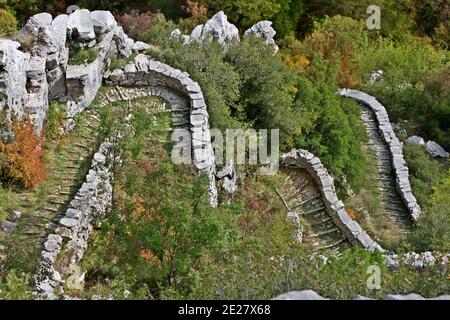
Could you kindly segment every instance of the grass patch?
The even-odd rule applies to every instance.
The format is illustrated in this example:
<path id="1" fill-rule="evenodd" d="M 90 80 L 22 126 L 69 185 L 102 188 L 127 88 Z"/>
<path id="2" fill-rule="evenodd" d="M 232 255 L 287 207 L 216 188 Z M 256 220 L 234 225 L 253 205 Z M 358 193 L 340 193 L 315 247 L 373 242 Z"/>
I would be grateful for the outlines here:
<path id="1" fill-rule="evenodd" d="M 77 65 L 88 64 L 94 62 L 97 58 L 99 54 L 98 50 L 84 48 L 76 47 L 72 47 L 69 53 L 69 64 L 72 65 Z"/>

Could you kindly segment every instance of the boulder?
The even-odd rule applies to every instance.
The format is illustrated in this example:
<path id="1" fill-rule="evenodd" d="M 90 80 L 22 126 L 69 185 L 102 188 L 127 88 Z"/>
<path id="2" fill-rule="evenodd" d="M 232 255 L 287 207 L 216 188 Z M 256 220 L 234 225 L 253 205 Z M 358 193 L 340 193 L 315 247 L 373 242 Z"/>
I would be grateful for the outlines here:
<path id="1" fill-rule="evenodd" d="M 448 152 L 444 150 L 444 148 L 440 146 L 440 145 L 433 141 L 428 141 L 425 146 L 426 148 L 426 149 L 430 155 L 436 158 L 439 157 L 443 158 L 447 158 L 449 157 L 449 153 Z"/>
<path id="2" fill-rule="evenodd" d="M 272 45 L 274 48 L 275 52 L 278 52 L 279 48 L 276 44 L 274 38 L 276 32 L 272 27 L 272 23 L 271 21 L 263 20 L 265 21 L 261 21 L 254 25 L 252 27 L 245 31 L 244 36 L 252 36 L 261 37 L 265 39 L 267 45 Z"/>
<path id="3" fill-rule="evenodd" d="M 89 42 L 95 39 L 95 35 L 94 26 L 91 19 L 89 10 L 85 9 L 77 10 L 70 14 L 67 23 L 67 32 L 69 37 L 74 40 L 79 40 L 85 42 Z"/>
<path id="4" fill-rule="evenodd" d="M 117 23 L 114 17 L 111 13 L 110 11 L 95 10 L 97 11 L 91 11 L 90 16 L 93 25 L 94 31 L 97 34 L 104 34 L 104 33 L 112 31 L 117 25 Z"/>
<path id="5" fill-rule="evenodd" d="M 239 31 L 236 26 L 228 22 L 227 17 L 222 10 L 216 14 L 209 20 L 203 25 L 199 25 L 192 31 L 190 39 L 192 41 L 194 40 L 201 41 L 205 40 L 210 41 L 213 39 L 217 40 L 219 43 L 224 44 L 228 41 L 239 41 Z"/>
<path id="6" fill-rule="evenodd" d="M 17 225 L 18 224 L 10 221 L 4 221 L 2 224 L 2 228 L 3 232 L 7 235 L 9 235 L 13 232 Z"/>
<path id="7" fill-rule="evenodd" d="M 414 136 L 416 135 L 409 137 L 408 137 L 405 142 L 408 144 L 414 144 L 418 145 L 425 146 L 425 142 L 423 138 L 418 136 Z"/>

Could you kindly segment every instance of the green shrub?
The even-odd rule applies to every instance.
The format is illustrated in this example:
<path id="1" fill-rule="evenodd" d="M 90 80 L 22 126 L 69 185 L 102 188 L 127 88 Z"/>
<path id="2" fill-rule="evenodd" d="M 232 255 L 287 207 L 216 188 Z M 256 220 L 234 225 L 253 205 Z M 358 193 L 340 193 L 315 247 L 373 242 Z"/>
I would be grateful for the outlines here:
<path id="1" fill-rule="evenodd" d="M 13 35 L 17 31 L 17 27 L 18 23 L 15 17 L 12 12 L 6 9 L 0 9 L 0 38 L 5 37 L 9 37 Z"/>
<path id="2" fill-rule="evenodd" d="M 443 167 L 439 162 L 430 158 L 430 157 L 422 146 L 406 144 L 403 149 L 405 158 L 410 174 L 410 179 L 413 192 L 420 205 L 425 207 L 429 205 L 434 186 L 438 185 L 446 175 Z"/>
<path id="3" fill-rule="evenodd" d="M 441 183 L 437 184 L 430 198 L 430 205 L 424 209 L 421 217 L 418 222 L 417 228 L 410 237 L 410 241 L 416 249 L 421 251 L 432 250 L 442 252 L 450 252 L 450 209 L 449 205 L 450 201 L 450 170 L 446 179 Z"/>
<path id="4" fill-rule="evenodd" d="M 62 106 L 58 102 L 54 101 L 50 103 L 49 108 L 47 115 L 47 120 L 45 129 L 46 137 L 47 139 L 54 140 L 60 137 L 61 133 L 61 127 L 63 123 L 65 115 L 65 112 Z"/>
<path id="5" fill-rule="evenodd" d="M 69 58 L 69 64 L 74 65 L 88 64 L 93 62 L 97 59 L 99 52 L 96 50 L 85 48 L 80 48 L 74 47 L 70 49 Z"/>
<path id="6" fill-rule="evenodd" d="M 8 300 L 26 300 L 34 298 L 31 287 L 31 276 L 27 274 L 17 274 L 15 270 L 11 270 L 4 279 L 0 279 L 0 298 Z"/>

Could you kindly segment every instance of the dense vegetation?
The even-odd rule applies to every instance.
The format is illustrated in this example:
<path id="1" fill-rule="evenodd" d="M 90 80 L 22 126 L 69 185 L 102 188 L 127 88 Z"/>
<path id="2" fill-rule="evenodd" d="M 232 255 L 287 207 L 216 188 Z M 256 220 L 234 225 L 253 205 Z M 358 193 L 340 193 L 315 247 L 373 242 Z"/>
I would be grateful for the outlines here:
<path id="1" fill-rule="evenodd" d="M 410 171 L 413 191 L 423 209 L 423 216 L 407 239 L 400 239 L 379 212 L 379 197 L 374 183 L 375 159 L 365 146 L 367 135 L 360 118 L 360 112 L 356 102 L 336 96 L 337 88 L 348 87 L 361 89 L 377 97 L 387 108 L 392 122 L 399 125 L 405 137 L 416 134 L 450 149 L 449 3 L 437 0 L 350 0 L 297 1 L 293 0 L 214 0 L 100 1 L 83 0 L 72 2 L 90 9 L 110 9 L 132 37 L 153 44 L 147 54 L 184 71 L 200 84 L 208 105 L 211 128 L 280 128 L 282 151 L 303 147 L 317 155 L 334 176 L 339 193 L 354 216 L 365 228 L 362 210 L 368 211 L 375 223 L 366 230 L 372 235 L 380 236 L 388 249 L 449 252 L 450 248 L 450 174 L 448 161 L 438 161 L 429 157 L 422 147 L 405 145 L 404 152 Z M 431 296 L 448 292 L 448 273 L 438 267 L 417 271 L 403 267 L 396 271 L 388 271 L 380 255 L 353 249 L 324 265 L 321 258 L 292 243 L 290 225 L 286 224 L 284 209 L 274 191 L 278 177 L 255 178 L 250 168 L 240 168 L 241 183 L 232 202 L 215 209 L 208 207 L 204 177 L 195 176 L 190 166 L 175 166 L 170 163 L 165 128 L 169 120 L 160 115 L 155 118 L 139 109 L 126 111 L 121 104 L 102 110 L 103 135 L 107 136 L 116 130 L 127 130 L 122 121 L 131 111 L 135 130 L 126 134 L 119 144 L 124 166 L 116 169 L 113 210 L 106 220 L 98 223 L 87 255 L 82 264 L 86 272 L 86 293 L 76 293 L 86 298 L 96 294 L 121 298 L 267 298 L 291 289 L 311 288 L 328 297 L 349 298 L 359 293 L 377 297 L 393 292 L 404 293 L 415 291 Z M 42 148 L 44 135 L 34 135 L 30 122 L 14 122 L 15 141 L 0 144 L 0 209 L 11 211 L 17 202 L 9 188 L 35 188 L 44 178 Z M 273 20 L 280 52 L 276 55 L 258 39 L 248 38 L 226 50 L 216 43 L 193 43 L 186 46 L 168 35 L 177 25 L 186 33 L 221 9 L 242 32 L 261 19 Z M 9 37 L 34 13 L 48 11 L 54 14 L 65 12 L 68 3 L 62 0 L 0 0 L 0 37 Z M 21 268 L 21 256 L 12 265 L 16 270 L 1 274 L 0 295 L 7 298 L 28 298 L 30 281 L 29 268 Z M 47 141 L 60 141 L 64 111 L 55 103 L 50 106 L 46 134 Z M 369 4 L 379 4 L 382 9 L 382 31 L 366 31 L 366 9 Z M 383 276 L 382 290 L 371 291 L 366 288 L 367 267 L 374 264 L 380 266 Z M 80 49 L 71 52 L 70 63 L 81 64 L 96 58 L 96 52 Z M 114 58 L 109 69 L 118 69 L 130 61 Z M 374 79 L 373 72 L 383 70 L 381 78 Z M 0 221 L 5 217 L 0 210 Z"/>

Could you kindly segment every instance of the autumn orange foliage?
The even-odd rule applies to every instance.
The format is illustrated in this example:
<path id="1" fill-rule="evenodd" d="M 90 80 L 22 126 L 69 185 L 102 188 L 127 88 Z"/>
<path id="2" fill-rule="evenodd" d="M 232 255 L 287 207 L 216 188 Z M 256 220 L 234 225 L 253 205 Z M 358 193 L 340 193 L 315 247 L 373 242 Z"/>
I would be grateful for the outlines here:
<path id="1" fill-rule="evenodd" d="M 32 120 L 28 117 L 20 120 L 16 115 L 13 115 L 11 121 L 11 130 L 13 138 L 11 142 L 5 143 L 0 140 L 1 163 L 0 164 L 0 180 L 10 183 L 16 184 L 27 189 L 30 189 L 35 187 L 44 180 L 46 174 L 43 144 L 44 136 L 44 131 L 40 135 L 36 134 L 36 128 Z"/>
<path id="2" fill-rule="evenodd" d="M 352 219 L 354 220 L 355 218 L 355 214 L 353 210 L 352 209 L 348 209 L 347 212 L 348 216 Z"/>

